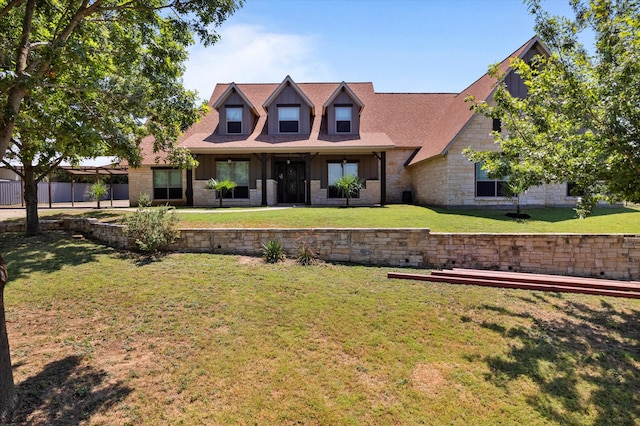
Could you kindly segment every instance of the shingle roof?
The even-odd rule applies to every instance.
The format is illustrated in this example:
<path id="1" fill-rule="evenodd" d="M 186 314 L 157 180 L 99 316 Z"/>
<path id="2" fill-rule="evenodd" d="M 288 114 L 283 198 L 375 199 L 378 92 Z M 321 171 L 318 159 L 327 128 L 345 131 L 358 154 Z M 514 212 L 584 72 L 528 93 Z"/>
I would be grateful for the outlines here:
<path id="1" fill-rule="evenodd" d="M 227 154 L 237 152 L 312 152 L 384 150 L 396 147 L 420 149 L 409 165 L 415 164 L 446 152 L 451 143 L 469 121 L 474 113 L 464 99 L 470 94 L 480 101 L 489 99 L 495 88 L 495 80 L 487 73 L 460 93 L 375 93 L 372 83 L 295 83 L 288 75 L 281 84 L 216 84 L 208 105 L 219 107 L 221 98 L 228 96 L 231 88 L 240 92 L 242 97 L 255 106 L 264 106 L 274 99 L 274 94 L 286 84 L 291 84 L 306 96 L 305 101 L 316 107 L 310 135 L 268 135 L 266 129 L 267 114 L 263 108 L 252 109 L 260 115 L 252 135 L 224 136 L 217 132 L 219 113 L 214 108 L 180 137 L 176 145 L 188 148 L 195 153 L 216 153 Z M 361 110 L 359 135 L 346 136 L 328 135 L 321 127 L 323 108 L 343 85 L 365 107 Z M 505 73 L 509 70 L 511 58 L 521 57 L 539 40 L 537 36 L 530 40 L 499 64 L 500 70 Z M 144 164 L 150 164 L 164 155 L 151 154 L 153 138 L 143 140 Z"/>
<path id="2" fill-rule="evenodd" d="M 433 131 L 431 137 L 426 139 L 421 149 L 408 165 L 414 165 L 420 162 L 445 153 L 454 139 L 474 115 L 469 103 L 464 100 L 471 94 L 477 100 L 484 101 L 489 100 L 495 89 L 496 80 L 487 73 L 454 97 Z M 536 42 L 540 42 L 538 35 L 534 37 L 502 61 L 499 65 L 500 73 L 508 73 L 512 58 L 520 58 L 534 46 Z"/>

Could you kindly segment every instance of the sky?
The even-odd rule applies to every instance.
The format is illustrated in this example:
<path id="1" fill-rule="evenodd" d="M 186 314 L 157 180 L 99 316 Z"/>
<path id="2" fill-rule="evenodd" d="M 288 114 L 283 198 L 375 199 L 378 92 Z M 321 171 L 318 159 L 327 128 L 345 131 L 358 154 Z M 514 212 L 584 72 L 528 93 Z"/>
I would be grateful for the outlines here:
<path id="1" fill-rule="evenodd" d="M 216 83 L 281 83 L 288 74 L 296 82 L 372 82 L 376 91 L 400 93 L 417 92 L 458 93 L 486 73 L 490 64 L 503 60 L 534 36 L 534 20 L 521 0 L 247 0 L 218 30 L 221 40 L 210 48 L 197 44 L 191 48 L 183 83 L 189 89 L 198 91 L 201 98 L 208 100 Z M 572 16 L 568 0 L 543 0 L 543 7 L 552 14 Z"/>

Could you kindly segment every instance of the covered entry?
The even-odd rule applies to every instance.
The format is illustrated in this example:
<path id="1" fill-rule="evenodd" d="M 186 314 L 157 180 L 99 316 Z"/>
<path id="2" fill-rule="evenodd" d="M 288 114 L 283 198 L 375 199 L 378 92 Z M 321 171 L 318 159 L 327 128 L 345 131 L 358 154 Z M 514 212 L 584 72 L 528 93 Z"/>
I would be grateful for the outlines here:
<path id="1" fill-rule="evenodd" d="M 292 204 L 305 204 L 305 162 L 298 161 L 294 162 L 289 160 L 276 163 L 277 173 L 277 186 L 278 190 L 277 199 L 277 203 Z"/>

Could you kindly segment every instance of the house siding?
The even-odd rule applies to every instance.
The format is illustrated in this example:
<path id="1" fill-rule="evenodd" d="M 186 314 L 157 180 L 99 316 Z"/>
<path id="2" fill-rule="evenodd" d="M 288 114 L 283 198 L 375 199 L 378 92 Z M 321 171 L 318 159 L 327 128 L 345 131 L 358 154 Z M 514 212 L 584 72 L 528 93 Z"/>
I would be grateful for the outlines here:
<path id="1" fill-rule="evenodd" d="M 348 93 L 343 92 L 336 97 L 334 101 L 327 110 L 327 124 L 328 134 L 334 134 L 345 135 L 352 134 L 356 135 L 359 133 L 360 123 L 359 109 Z M 335 104 L 341 105 L 352 104 L 351 119 L 351 133 L 336 133 L 335 112 Z"/>
<path id="2" fill-rule="evenodd" d="M 278 105 L 300 105 L 299 130 L 298 134 L 309 135 L 311 130 L 311 112 L 310 108 L 297 93 L 291 86 L 287 86 L 282 91 L 269 106 L 268 123 L 268 133 L 274 135 L 279 134 Z"/>
<path id="3" fill-rule="evenodd" d="M 231 93 L 228 97 L 223 106 L 219 111 L 219 134 L 224 135 L 228 135 L 226 121 L 226 106 L 243 106 L 242 125 L 242 132 L 239 134 L 231 134 L 234 135 L 247 135 L 251 133 L 255 124 L 255 120 L 251 111 L 242 98 L 238 93 Z"/>

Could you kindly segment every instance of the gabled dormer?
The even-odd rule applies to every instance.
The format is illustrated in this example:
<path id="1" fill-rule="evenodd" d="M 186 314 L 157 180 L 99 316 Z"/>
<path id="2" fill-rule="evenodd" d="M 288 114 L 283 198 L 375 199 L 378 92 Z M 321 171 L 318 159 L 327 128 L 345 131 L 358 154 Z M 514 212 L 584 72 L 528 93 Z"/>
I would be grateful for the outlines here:
<path id="1" fill-rule="evenodd" d="M 315 115 L 315 106 L 299 87 L 288 75 L 265 102 L 263 106 L 268 116 L 267 120 L 268 134 L 273 135 L 294 135 L 299 134 L 306 135 L 310 134 L 311 130 L 312 117 Z"/>
<path id="2" fill-rule="evenodd" d="M 360 117 L 364 104 L 349 87 L 345 82 L 342 82 L 325 103 L 323 106 L 323 114 L 327 120 L 327 132 L 331 135 L 359 135 Z"/>
<path id="3" fill-rule="evenodd" d="M 242 92 L 235 83 L 231 83 L 228 87 L 213 105 L 213 108 L 217 110 L 219 114 L 219 134 L 227 136 L 245 136 L 251 134 L 259 115 L 258 111 L 255 107 Z"/>

